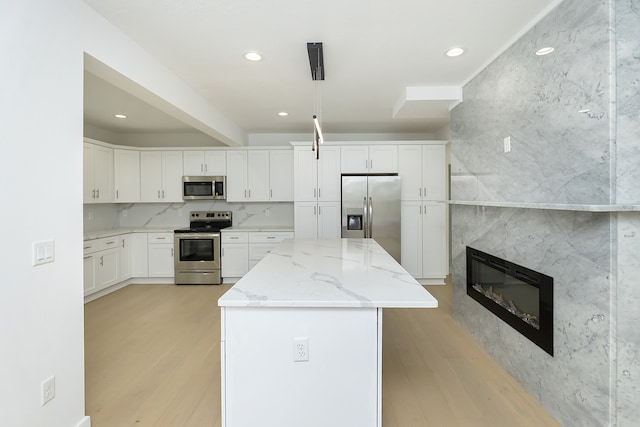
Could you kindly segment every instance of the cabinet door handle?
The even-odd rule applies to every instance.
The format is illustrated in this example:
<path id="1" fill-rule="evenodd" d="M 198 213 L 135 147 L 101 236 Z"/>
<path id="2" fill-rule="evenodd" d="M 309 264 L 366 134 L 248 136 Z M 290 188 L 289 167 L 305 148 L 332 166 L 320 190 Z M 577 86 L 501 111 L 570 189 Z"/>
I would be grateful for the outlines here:
<path id="1" fill-rule="evenodd" d="M 423 191 L 423 195 L 426 199 L 427 195 L 426 186 L 425 188 L 424 186 Z"/>
<path id="2" fill-rule="evenodd" d="M 251 197 L 251 192 L 249 188 L 248 193 L 250 199 Z"/>
<path id="3" fill-rule="evenodd" d="M 314 198 L 318 197 L 317 196 L 317 195 L 316 192 L 317 194 L 317 190 L 315 187 L 314 190 Z"/>
<path id="4" fill-rule="evenodd" d="M 236 240 L 240 238 L 238 237 L 230 237 L 230 239 Z"/>
<path id="5" fill-rule="evenodd" d="M 270 189 L 270 198 L 273 198 L 273 191 L 274 190 Z"/>
<path id="6" fill-rule="evenodd" d="M 265 238 L 270 239 L 274 239 L 277 237 L 273 236 L 268 236 Z"/>
<path id="7" fill-rule="evenodd" d="M 165 192 L 166 191 L 162 190 L 162 199 L 166 198 L 165 197 Z"/>
<path id="8" fill-rule="evenodd" d="M 84 250 L 92 248 L 92 246 L 84 246 L 83 249 Z"/>
<path id="9" fill-rule="evenodd" d="M 369 168 L 372 169 L 373 169 L 373 162 L 371 159 L 369 162 Z"/>
<path id="10" fill-rule="evenodd" d="M 99 199 L 100 195 L 100 191 L 98 188 L 96 191 L 96 198 Z"/>
<path id="11" fill-rule="evenodd" d="M 104 264 L 103 256 L 101 256 L 100 259 L 100 265 L 103 266 Z"/>
<path id="12" fill-rule="evenodd" d="M 205 165 L 201 164 L 201 172 L 205 171 L 204 170 L 204 166 Z"/>
<path id="13" fill-rule="evenodd" d="M 164 240 L 167 238 L 163 237 L 156 237 L 157 240 Z"/>
<path id="14" fill-rule="evenodd" d="M 159 200 L 161 197 L 161 193 L 159 189 L 158 191 L 158 196 L 157 196 Z"/>
<path id="15" fill-rule="evenodd" d="M 422 187 L 420 187 L 419 190 L 419 196 L 422 197 Z"/>
<path id="16" fill-rule="evenodd" d="M 321 208 L 322 207 L 318 206 L 318 214 L 320 217 L 321 213 Z"/>
<path id="17" fill-rule="evenodd" d="M 419 206 L 419 212 L 421 216 L 422 214 L 422 205 Z"/>
<path id="18" fill-rule="evenodd" d="M 208 172 L 208 164 L 205 164 L 204 167 L 205 172 Z"/>
<path id="19" fill-rule="evenodd" d="M 120 198 L 119 197 L 119 190 L 116 189 L 116 199 Z"/>
<path id="20" fill-rule="evenodd" d="M 244 197 L 247 198 L 247 191 L 245 188 L 244 193 Z"/>
<path id="21" fill-rule="evenodd" d="M 91 196 L 94 200 L 95 198 L 95 190 L 96 189 L 92 190 L 92 196 Z"/>
<path id="22" fill-rule="evenodd" d="M 85 260 L 93 258 L 93 256 L 91 255 L 87 255 L 89 256 L 84 256 L 83 259 L 85 259 Z"/>
<path id="23" fill-rule="evenodd" d="M 123 241 L 120 243 L 122 243 L 121 247 L 124 248 L 125 248 L 125 240 L 121 240 Z"/>
<path id="24" fill-rule="evenodd" d="M 107 245 L 111 245 L 115 243 L 115 241 L 110 241 L 106 242 Z"/>
<path id="25" fill-rule="evenodd" d="M 174 250 L 175 249 L 171 248 L 171 257 L 175 256 L 174 255 Z"/>
<path id="26" fill-rule="evenodd" d="M 322 198 L 321 197 L 321 188 L 318 188 L 318 199 Z"/>

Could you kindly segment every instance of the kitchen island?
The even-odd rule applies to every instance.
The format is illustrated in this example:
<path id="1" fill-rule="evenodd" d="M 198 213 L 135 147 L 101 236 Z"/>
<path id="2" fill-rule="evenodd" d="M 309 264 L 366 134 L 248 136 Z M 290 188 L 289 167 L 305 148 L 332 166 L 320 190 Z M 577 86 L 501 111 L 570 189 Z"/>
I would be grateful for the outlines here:
<path id="1" fill-rule="evenodd" d="M 289 239 L 284 241 L 218 300 L 221 311 L 221 349 L 222 427 L 287 426 L 331 426 L 368 427 L 381 426 L 382 370 L 382 308 L 436 308 L 437 300 L 430 294 L 372 239 Z"/>

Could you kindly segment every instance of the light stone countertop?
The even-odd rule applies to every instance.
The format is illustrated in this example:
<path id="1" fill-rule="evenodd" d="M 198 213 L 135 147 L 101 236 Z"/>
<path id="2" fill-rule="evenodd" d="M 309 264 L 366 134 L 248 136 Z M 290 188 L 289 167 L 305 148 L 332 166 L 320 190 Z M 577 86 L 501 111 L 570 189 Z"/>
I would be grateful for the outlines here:
<path id="1" fill-rule="evenodd" d="M 161 227 L 140 227 L 122 228 L 103 230 L 93 231 L 84 233 L 84 241 L 97 239 L 107 237 L 111 237 L 135 232 L 138 233 L 169 232 L 173 233 L 174 229 L 182 228 L 179 226 L 163 226 Z"/>
<path id="2" fill-rule="evenodd" d="M 427 291 L 373 239 L 286 239 L 281 243 L 222 296 L 218 301 L 220 307 L 297 307 L 390 308 L 394 307 L 407 308 L 434 308 L 438 306 L 437 300 Z"/>
<path id="3" fill-rule="evenodd" d="M 294 232 L 293 226 L 239 226 L 234 227 L 227 227 L 220 231 L 224 232 Z"/>

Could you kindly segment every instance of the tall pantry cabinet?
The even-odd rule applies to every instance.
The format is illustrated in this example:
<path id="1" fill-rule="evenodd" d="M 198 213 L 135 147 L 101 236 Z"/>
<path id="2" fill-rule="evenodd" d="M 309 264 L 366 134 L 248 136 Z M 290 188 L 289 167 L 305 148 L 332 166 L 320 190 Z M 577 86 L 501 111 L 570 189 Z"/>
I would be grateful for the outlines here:
<path id="1" fill-rule="evenodd" d="M 340 146 L 322 146 L 320 152 L 320 158 L 316 159 L 309 146 L 294 146 L 294 226 L 296 238 L 340 238 L 341 203 Z"/>
<path id="2" fill-rule="evenodd" d="M 447 170 L 446 147 L 443 143 L 432 145 L 400 145 L 398 157 L 399 163 L 399 174 L 402 178 L 401 190 L 402 258 L 402 265 L 414 277 L 441 283 L 448 273 L 447 206 Z"/>

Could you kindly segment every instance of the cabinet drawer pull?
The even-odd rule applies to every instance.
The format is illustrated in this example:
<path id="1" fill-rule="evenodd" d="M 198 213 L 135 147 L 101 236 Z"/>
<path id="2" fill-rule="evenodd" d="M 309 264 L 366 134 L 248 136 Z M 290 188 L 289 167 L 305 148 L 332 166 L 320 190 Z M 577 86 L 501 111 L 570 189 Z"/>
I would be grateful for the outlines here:
<path id="1" fill-rule="evenodd" d="M 108 245 L 110 245 L 115 243 L 115 241 L 109 241 L 105 243 Z"/>
<path id="2" fill-rule="evenodd" d="M 233 236 L 228 238 L 231 238 L 229 239 L 235 240 L 239 239 L 239 237 Z"/>
<path id="3" fill-rule="evenodd" d="M 86 256 L 82 259 L 86 259 L 85 260 L 93 258 L 93 256 L 91 255 L 87 255 L 89 256 Z"/>
<path id="4" fill-rule="evenodd" d="M 101 256 L 100 259 L 100 265 L 103 266 L 104 264 L 104 260 L 103 258 L 105 257 Z"/>
<path id="5" fill-rule="evenodd" d="M 273 236 L 268 236 L 265 238 L 270 239 L 274 239 L 277 237 Z"/>
<path id="6" fill-rule="evenodd" d="M 157 196 L 159 200 L 161 197 L 161 193 L 159 189 L 158 191 L 158 196 Z"/>
<path id="7" fill-rule="evenodd" d="M 93 248 L 91 247 L 93 246 L 84 246 L 83 248 L 84 250 L 89 249 Z"/>
<path id="8" fill-rule="evenodd" d="M 157 237 L 155 239 L 160 240 L 164 240 L 167 238 L 163 237 Z"/>
<path id="9" fill-rule="evenodd" d="M 100 196 L 100 191 L 98 188 L 96 191 L 96 198 L 100 199 L 99 198 Z"/>

